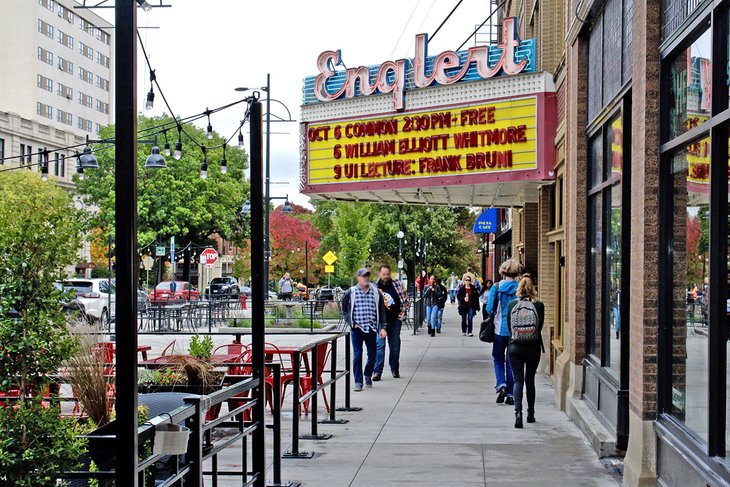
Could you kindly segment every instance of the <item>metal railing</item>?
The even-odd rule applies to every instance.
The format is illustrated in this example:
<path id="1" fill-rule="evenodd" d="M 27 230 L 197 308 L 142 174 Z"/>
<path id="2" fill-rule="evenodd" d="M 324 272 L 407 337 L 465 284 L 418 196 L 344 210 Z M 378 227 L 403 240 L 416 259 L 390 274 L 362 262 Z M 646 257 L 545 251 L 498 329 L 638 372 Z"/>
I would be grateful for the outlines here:
<path id="1" fill-rule="evenodd" d="M 184 397 L 185 406 L 181 406 L 168 413 L 153 418 L 138 427 L 138 444 L 153 446 L 155 439 L 155 429 L 159 424 L 179 424 L 183 422 L 191 430 L 187 451 L 184 455 L 176 456 L 174 470 L 164 478 L 154 478 L 155 487 L 167 487 L 178 483 L 182 480 L 193 485 L 203 485 L 203 475 L 212 475 L 217 486 L 217 475 L 240 476 L 244 486 L 252 485 L 265 472 L 248 472 L 248 458 L 247 437 L 259 428 L 264 428 L 264 421 L 256 418 L 249 422 L 244 421 L 245 414 L 256 404 L 257 400 L 253 398 L 241 397 L 259 386 L 259 380 L 250 377 L 230 376 L 228 380 L 239 380 L 209 395 Z M 241 470 L 217 472 L 217 457 L 219 453 L 242 439 Z M 101 470 L 93 471 L 89 467 L 87 470 L 68 472 L 64 475 L 62 480 L 85 479 L 96 479 L 100 487 L 113 484 L 116 474 L 114 470 Z M 150 453 L 146 458 L 140 459 L 137 472 L 142 486 L 149 469 L 155 475 L 155 465 L 164 457 Z M 210 409 L 230 400 L 239 401 L 244 403 L 211 420 L 206 420 L 206 412 Z M 215 440 L 212 434 L 216 428 L 234 428 L 238 430 L 235 434 Z M 115 447 L 116 435 L 95 436 L 98 441 L 110 444 L 112 452 Z M 275 409 L 274 420 L 274 435 L 280 435 L 280 420 Z M 212 460 L 213 472 L 205 472 L 202 465 L 208 460 Z M 280 369 L 272 364 L 275 380 L 280 380 Z"/>
<path id="2" fill-rule="evenodd" d="M 245 326 L 251 319 L 250 314 L 242 299 L 232 299 L 219 298 L 210 300 L 181 301 L 160 303 L 138 302 L 138 333 L 196 333 L 203 329 L 212 332 L 213 328 L 224 326 Z M 339 326 L 342 322 L 340 302 L 335 300 L 312 300 L 297 301 L 267 301 L 265 307 L 265 317 L 275 322 L 288 322 L 301 319 L 308 320 L 310 329 L 314 329 L 315 320 L 337 320 Z M 336 311 L 328 318 L 328 306 L 336 307 Z"/>

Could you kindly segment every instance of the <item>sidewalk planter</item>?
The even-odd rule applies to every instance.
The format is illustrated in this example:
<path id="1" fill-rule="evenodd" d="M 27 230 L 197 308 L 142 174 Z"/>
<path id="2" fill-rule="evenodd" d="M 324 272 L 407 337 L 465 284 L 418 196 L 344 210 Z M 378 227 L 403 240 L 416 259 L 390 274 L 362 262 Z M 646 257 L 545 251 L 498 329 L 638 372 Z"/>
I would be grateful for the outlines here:
<path id="1" fill-rule="evenodd" d="M 187 452 L 189 437 L 190 433 L 190 429 L 184 426 L 166 423 L 162 424 L 156 426 L 155 432 L 153 453 L 157 455 L 181 455 Z"/>
<path id="2" fill-rule="evenodd" d="M 114 470 L 116 463 L 116 450 L 117 452 L 116 437 L 118 432 L 117 421 L 115 420 L 83 436 L 88 439 L 88 456 L 95 464 L 99 471 Z"/>

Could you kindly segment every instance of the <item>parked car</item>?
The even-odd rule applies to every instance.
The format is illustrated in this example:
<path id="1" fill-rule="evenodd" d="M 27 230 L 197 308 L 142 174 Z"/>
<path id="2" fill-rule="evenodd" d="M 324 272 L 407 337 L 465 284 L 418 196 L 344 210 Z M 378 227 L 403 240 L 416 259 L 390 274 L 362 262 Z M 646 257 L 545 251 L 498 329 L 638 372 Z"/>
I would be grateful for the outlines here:
<path id="1" fill-rule="evenodd" d="M 248 286 L 242 286 L 241 288 L 241 292 L 247 296 L 249 298 L 250 298 L 252 294 L 252 289 Z M 268 300 L 276 300 L 278 299 L 278 295 L 277 293 L 273 291 L 269 291 L 268 294 Z"/>
<path id="2" fill-rule="evenodd" d="M 335 298 L 335 290 L 331 288 L 321 288 L 317 290 L 316 294 L 317 300 L 322 300 L 333 301 Z"/>
<path id="3" fill-rule="evenodd" d="M 155 303 L 165 303 L 173 301 L 195 301 L 201 298 L 200 292 L 193 287 L 189 282 L 183 281 L 161 281 L 150 294 L 150 302 Z"/>
<path id="4" fill-rule="evenodd" d="M 242 292 L 241 287 L 238 282 L 234 277 L 228 276 L 230 277 L 220 277 L 212 279 L 209 284 L 208 288 L 206 291 L 206 298 L 238 298 Z"/>
<path id="5" fill-rule="evenodd" d="M 107 324 L 115 318 L 116 296 L 116 289 L 113 283 L 110 283 L 108 279 L 92 278 L 93 279 L 76 278 L 60 281 L 56 284 L 65 292 L 69 293 L 72 297 L 69 303 L 64 304 L 64 309 L 70 312 L 75 311 L 77 307 L 84 313 L 88 321 L 92 322 L 98 322 L 103 326 Z M 78 303 L 78 305 L 74 304 L 74 301 Z"/>

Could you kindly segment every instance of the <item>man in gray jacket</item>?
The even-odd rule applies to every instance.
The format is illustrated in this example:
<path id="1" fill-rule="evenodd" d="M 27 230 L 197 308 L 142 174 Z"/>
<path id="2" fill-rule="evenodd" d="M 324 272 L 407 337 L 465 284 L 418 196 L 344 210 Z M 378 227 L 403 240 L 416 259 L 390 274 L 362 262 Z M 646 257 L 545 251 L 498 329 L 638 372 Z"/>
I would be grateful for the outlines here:
<path id="1" fill-rule="evenodd" d="M 370 269 L 361 268 L 357 272 L 358 284 L 347 290 L 342 298 L 342 309 L 344 321 L 351 330 L 350 334 L 353 350 L 353 358 L 352 371 L 354 379 L 356 392 L 362 391 L 363 385 L 368 388 L 372 388 L 372 377 L 376 355 L 377 333 L 384 339 L 387 335 L 387 328 L 385 307 L 381 296 L 377 289 L 370 283 Z M 362 366 L 363 344 L 367 347 L 367 359 L 364 372 Z"/>

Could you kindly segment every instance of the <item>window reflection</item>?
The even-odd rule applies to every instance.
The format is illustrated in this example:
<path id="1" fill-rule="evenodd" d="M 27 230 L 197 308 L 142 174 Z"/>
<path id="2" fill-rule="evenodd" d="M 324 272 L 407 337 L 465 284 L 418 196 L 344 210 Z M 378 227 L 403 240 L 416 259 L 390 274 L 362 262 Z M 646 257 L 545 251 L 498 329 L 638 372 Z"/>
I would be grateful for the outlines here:
<path id="1" fill-rule="evenodd" d="M 672 159 L 672 169 L 674 186 L 673 197 L 673 277 L 674 281 L 672 391 L 672 413 L 703 439 L 707 441 L 708 363 L 707 305 L 710 287 L 705 285 L 709 267 L 709 229 L 710 211 L 709 207 L 710 185 L 709 158 L 704 148 L 709 147 L 709 139 L 703 139 L 679 152 Z"/>
<path id="2" fill-rule="evenodd" d="M 708 119 L 711 113 L 711 89 L 712 69 L 711 46 L 711 33 L 708 29 L 686 50 L 682 52 L 669 64 L 670 72 L 671 89 L 669 117 L 669 139 L 674 138 L 699 125 Z"/>

